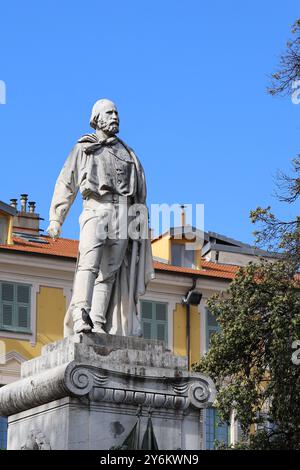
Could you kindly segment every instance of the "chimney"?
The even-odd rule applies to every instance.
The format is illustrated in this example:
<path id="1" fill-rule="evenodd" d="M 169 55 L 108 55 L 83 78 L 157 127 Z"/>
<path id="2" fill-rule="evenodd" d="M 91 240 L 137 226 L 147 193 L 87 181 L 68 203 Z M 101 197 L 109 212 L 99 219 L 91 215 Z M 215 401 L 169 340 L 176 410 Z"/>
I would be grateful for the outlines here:
<path id="1" fill-rule="evenodd" d="M 12 208 L 17 209 L 17 199 L 10 199 L 11 204 L 10 202 L 11 207 L 14 207 Z"/>
<path id="2" fill-rule="evenodd" d="M 40 220 L 44 220 L 35 212 L 36 205 L 35 201 L 28 201 L 28 194 L 20 194 L 20 204 L 21 206 L 20 211 L 18 211 L 13 220 L 13 233 L 20 236 L 25 235 L 38 237 L 40 234 Z M 11 206 L 17 209 L 17 199 L 11 199 Z M 26 207 L 28 203 L 28 208 Z"/>
<path id="3" fill-rule="evenodd" d="M 27 210 L 27 206 L 28 194 L 21 194 L 21 199 L 20 197 L 21 205 L 21 212 L 26 212 Z"/>
<path id="4" fill-rule="evenodd" d="M 186 224 L 186 218 L 185 209 L 185 205 L 183 205 L 179 206 L 181 207 L 181 225 L 183 228 Z"/>
<path id="5" fill-rule="evenodd" d="M 29 213 L 35 213 L 36 202 L 32 201 L 31 201 L 28 203 L 29 207 Z"/>

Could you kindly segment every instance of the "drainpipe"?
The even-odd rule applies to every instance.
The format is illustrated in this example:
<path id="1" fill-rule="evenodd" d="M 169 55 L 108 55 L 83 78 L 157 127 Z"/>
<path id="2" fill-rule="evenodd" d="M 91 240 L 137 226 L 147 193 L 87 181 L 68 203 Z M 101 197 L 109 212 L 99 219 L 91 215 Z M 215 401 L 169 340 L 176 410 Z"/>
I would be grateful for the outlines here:
<path id="1" fill-rule="evenodd" d="M 187 352 L 188 366 L 188 370 L 190 370 L 190 357 L 191 345 L 190 326 L 190 302 L 183 302 L 186 306 L 186 336 Z M 193 284 L 191 288 L 186 294 L 185 299 L 188 296 L 189 292 L 195 289 L 197 280 L 196 278 L 193 278 Z"/>

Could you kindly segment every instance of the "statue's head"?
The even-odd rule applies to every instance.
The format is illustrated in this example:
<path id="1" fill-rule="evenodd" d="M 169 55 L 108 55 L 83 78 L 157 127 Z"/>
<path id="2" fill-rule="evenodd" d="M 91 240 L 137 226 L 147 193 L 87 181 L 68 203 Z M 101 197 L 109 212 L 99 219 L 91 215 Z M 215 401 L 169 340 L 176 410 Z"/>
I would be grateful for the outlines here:
<path id="1" fill-rule="evenodd" d="M 116 135 L 119 131 L 119 118 L 117 109 L 115 104 L 111 101 L 107 99 L 100 99 L 93 106 L 91 115 L 90 120 L 90 126 L 95 129 L 103 130 L 107 135 Z"/>

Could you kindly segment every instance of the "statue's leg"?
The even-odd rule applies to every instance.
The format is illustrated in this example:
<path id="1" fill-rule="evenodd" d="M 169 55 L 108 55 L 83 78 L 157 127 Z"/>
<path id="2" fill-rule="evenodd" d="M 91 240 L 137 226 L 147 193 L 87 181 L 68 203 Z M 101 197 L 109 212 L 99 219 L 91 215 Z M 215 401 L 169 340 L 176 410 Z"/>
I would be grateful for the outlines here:
<path id="1" fill-rule="evenodd" d="M 72 301 L 74 306 L 73 312 L 74 332 L 78 333 L 82 331 L 86 332 L 91 330 L 91 326 L 82 319 L 82 309 L 90 312 L 95 281 L 99 271 L 99 267 L 105 243 L 105 239 L 103 236 L 99 237 L 99 224 L 102 220 L 106 220 L 107 213 L 100 213 L 90 209 L 85 208 L 80 218 L 80 232 L 79 255 L 79 260 L 74 282 L 74 288 Z"/>
<path id="2" fill-rule="evenodd" d="M 120 269 L 125 256 L 128 245 L 127 216 L 128 218 L 127 204 L 110 204 L 111 215 L 108 229 L 108 237 L 106 241 L 105 250 L 101 263 L 99 274 L 95 282 L 90 316 L 94 324 L 94 332 L 105 333 L 105 326 L 107 319 L 107 311 L 109 310 L 112 291 L 117 273 Z"/>
<path id="3" fill-rule="evenodd" d="M 104 257 L 106 262 L 104 264 L 95 282 L 92 301 L 92 306 L 90 316 L 94 324 L 94 328 L 93 331 L 101 333 L 105 333 L 103 326 L 105 329 L 107 311 L 108 311 L 111 298 L 111 295 L 117 273 L 120 268 L 124 258 L 128 244 L 128 239 L 114 240 L 107 239 L 105 249 L 107 252 Z"/>

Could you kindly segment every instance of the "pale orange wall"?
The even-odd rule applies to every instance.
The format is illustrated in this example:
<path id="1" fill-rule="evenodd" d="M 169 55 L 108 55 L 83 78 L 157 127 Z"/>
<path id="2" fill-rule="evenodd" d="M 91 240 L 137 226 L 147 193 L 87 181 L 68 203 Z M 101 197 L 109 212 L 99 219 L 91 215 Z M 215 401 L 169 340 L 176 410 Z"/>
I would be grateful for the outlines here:
<path id="1" fill-rule="evenodd" d="M 177 304 L 174 312 L 173 335 L 173 350 L 175 355 L 186 356 L 187 354 L 186 327 L 186 307 L 181 304 Z M 200 317 L 197 306 L 191 306 L 190 317 L 190 350 L 191 348 L 190 357 L 190 363 L 192 364 L 199 361 L 200 357 Z"/>
<path id="2" fill-rule="evenodd" d="M 167 235 L 163 237 L 152 242 L 152 253 L 154 257 L 158 257 L 166 260 L 171 263 L 171 250 L 170 237 Z"/>
<path id="3" fill-rule="evenodd" d="M 13 220 L 13 216 L 10 215 L 0 211 L 1 218 L 2 217 L 3 217 L 7 220 L 8 228 L 7 240 L 7 244 L 11 244 L 13 243 L 12 238 L 12 234 Z"/>
<path id="4" fill-rule="evenodd" d="M 186 354 L 186 310 L 185 306 L 177 303 L 174 312 L 173 335 L 173 351 L 175 355 L 185 356 Z"/>
<path id="5" fill-rule="evenodd" d="M 42 345 L 59 340 L 63 337 L 63 322 L 66 309 L 66 301 L 62 289 L 57 288 L 41 287 L 37 299 L 37 312 L 38 310 L 37 322 L 38 342 Z"/>

